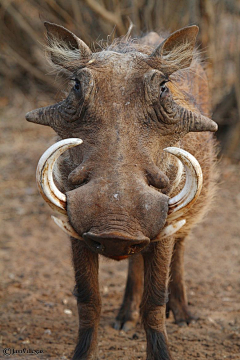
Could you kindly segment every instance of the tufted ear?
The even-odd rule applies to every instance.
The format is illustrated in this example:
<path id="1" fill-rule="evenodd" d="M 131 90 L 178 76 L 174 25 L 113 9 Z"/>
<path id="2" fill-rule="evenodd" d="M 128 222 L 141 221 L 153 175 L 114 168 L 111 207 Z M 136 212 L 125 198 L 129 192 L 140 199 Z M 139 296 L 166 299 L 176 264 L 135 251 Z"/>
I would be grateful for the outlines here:
<path id="1" fill-rule="evenodd" d="M 84 60 L 88 61 L 91 57 L 92 53 L 89 47 L 80 39 L 74 34 L 68 30 L 61 26 L 48 22 L 43 22 L 47 30 L 48 43 L 52 61 L 55 64 L 65 68 L 69 68 L 69 64 L 73 61 L 80 60 L 84 61 Z"/>
<path id="2" fill-rule="evenodd" d="M 171 75 L 174 71 L 186 68 L 190 66 L 193 58 L 194 49 L 197 35 L 199 30 L 198 26 L 192 25 L 181 29 L 173 33 L 158 46 L 149 57 L 154 58 L 161 58 L 162 62 L 162 69 L 166 75 Z"/>

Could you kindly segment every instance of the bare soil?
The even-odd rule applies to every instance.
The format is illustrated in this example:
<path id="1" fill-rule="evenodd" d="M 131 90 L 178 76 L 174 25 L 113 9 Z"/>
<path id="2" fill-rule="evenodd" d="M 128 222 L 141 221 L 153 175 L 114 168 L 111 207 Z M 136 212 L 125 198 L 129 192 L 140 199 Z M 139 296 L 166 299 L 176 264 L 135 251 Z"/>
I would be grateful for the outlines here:
<path id="1" fill-rule="evenodd" d="M 39 157 L 54 142 L 52 129 L 26 123 L 24 119 L 24 112 L 35 107 L 20 97 L 19 101 L 15 100 L 15 109 L 7 108 L 1 115 L 0 131 L 1 145 L 0 160 L 1 196 L 0 201 L 1 223 L 1 290 L 1 335 L 2 349 L 0 353 L 0 359 L 14 359 L 18 357 L 25 359 L 70 359 L 76 342 L 78 325 L 76 301 L 72 293 L 74 285 L 71 258 L 70 243 L 67 237 L 53 222 L 49 216 L 53 213 L 43 201 L 37 190 L 35 182 L 35 171 Z M 167 328 L 172 354 L 176 360 L 210 359 L 214 360 L 231 359 L 240 360 L 240 195 L 240 164 L 232 164 L 228 159 L 223 159 L 220 164 L 219 188 L 214 206 L 202 224 L 197 227 L 186 243 L 186 279 L 191 311 L 199 316 L 198 322 L 185 327 L 175 325 L 172 315 L 167 321 Z M 144 331 L 139 323 L 134 331 L 126 333 L 112 329 L 112 325 L 122 299 L 126 277 L 127 261 L 117 262 L 101 259 L 100 274 L 100 284 L 103 304 L 99 335 L 99 358 L 113 360 L 145 359 L 145 351 L 146 345 Z M 13 354 L 13 350 L 18 351 L 25 349 L 25 354 Z M 7 347 L 6 352 L 6 357 L 3 351 Z"/>

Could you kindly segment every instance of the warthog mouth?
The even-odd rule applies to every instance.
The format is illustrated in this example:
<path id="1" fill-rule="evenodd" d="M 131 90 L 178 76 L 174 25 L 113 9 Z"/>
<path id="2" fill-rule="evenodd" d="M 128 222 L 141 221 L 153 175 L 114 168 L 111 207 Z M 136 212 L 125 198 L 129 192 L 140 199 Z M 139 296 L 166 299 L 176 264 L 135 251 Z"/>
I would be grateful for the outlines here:
<path id="1" fill-rule="evenodd" d="M 169 205 L 168 214 L 166 221 L 167 226 L 163 228 L 156 238 L 151 240 L 151 242 L 160 241 L 161 239 L 172 235 L 180 229 L 186 222 L 183 217 L 190 209 L 200 195 L 203 180 L 201 168 L 197 160 L 191 154 L 184 150 L 176 147 L 171 147 L 163 150 L 177 157 L 184 165 L 186 176 L 186 181 L 182 190 L 175 196 L 169 199 L 168 204 Z M 45 201 L 55 210 L 64 215 L 64 219 L 62 220 L 55 217 L 52 217 L 56 224 L 65 232 L 69 235 L 82 241 L 84 236 L 79 235 L 73 228 L 69 221 L 66 209 L 67 207 L 67 202 L 66 195 L 59 191 L 53 180 L 53 167 L 59 156 L 65 151 L 70 148 L 81 144 L 83 140 L 76 138 L 71 138 L 69 139 L 61 140 L 50 147 L 42 156 L 39 161 L 36 175 L 38 187 L 41 194 Z M 131 250 L 130 253 L 118 254 L 114 253 L 110 253 L 109 256 L 120 258 L 131 256 Z M 136 248 L 134 252 L 142 251 Z"/>
<path id="2" fill-rule="evenodd" d="M 127 256 L 109 256 L 109 258 L 114 260 L 119 261 L 129 258 L 129 255 L 125 255 Z"/>

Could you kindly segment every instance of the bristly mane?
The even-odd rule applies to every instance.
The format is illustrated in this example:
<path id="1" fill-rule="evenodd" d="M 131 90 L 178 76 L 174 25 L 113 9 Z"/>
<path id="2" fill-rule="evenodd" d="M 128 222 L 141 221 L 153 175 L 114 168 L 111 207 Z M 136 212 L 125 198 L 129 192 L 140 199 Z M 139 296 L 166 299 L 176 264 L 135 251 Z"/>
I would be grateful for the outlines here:
<path id="1" fill-rule="evenodd" d="M 59 38 L 51 37 L 48 41 L 48 45 L 45 46 L 46 52 L 56 59 L 59 59 L 59 63 L 61 62 L 68 71 L 73 72 L 78 68 L 80 68 L 86 65 L 86 58 L 83 57 L 80 50 L 71 48 L 65 42 L 60 40 Z M 96 52 L 107 51 L 112 51 L 124 54 L 132 52 L 139 52 L 150 56 L 155 48 L 159 45 L 153 46 L 144 44 L 143 39 L 145 38 L 132 38 L 124 36 L 113 40 L 111 44 L 102 42 L 98 47 Z M 179 63 L 183 64 L 187 62 L 192 53 L 189 49 L 188 43 L 184 43 L 179 46 L 174 47 L 168 54 L 164 54 L 164 57 L 151 57 L 148 63 L 152 68 L 159 69 L 164 72 L 164 69 L 171 67 L 175 73 L 175 71 L 179 70 Z M 50 63 L 53 67 L 55 71 L 59 72 L 63 68 L 52 62 L 50 56 Z M 198 58 L 198 52 L 194 50 L 194 59 Z"/>
<path id="2" fill-rule="evenodd" d="M 174 47 L 168 54 L 164 54 L 164 57 L 151 56 L 154 50 L 164 39 L 159 37 L 159 40 L 154 44 L 145 43 L 145 37 L 137 38 L 132 38 L 128 35 L 113 40 L 110 45 L 108 41 L 99 43 L 95 52 L 106 52 L 111 51 L 123 54 L 132 53 L 141 53 L 149 56 L 146 60 L 147 64 L 154 69 L 158 69 L 164 73 L 165 68 L 166 69 L 172 68 L 173 75 L 170 77 L 176 100 L 188 107 L 191 103 L 194 110 L 196 108 L 202 111 L 203 105 L 195 102 L 194 96 L 191 96 L 190 89 L 191 78 L 194 83 L 194 78 L 203 76 L 200 68 L 202 69 L 199 53 L 196 49 L 193 54 L 189 49 L 188 43 L 183 43 L 179 46 Z M 59 38 L 51 37 L 48 41 L 48 45 L 44 47 L 47 50 L 49 62 L 53 70 L 52 72 L 58 75 L 64 73 L 71 79 L 78 70 L 85 67 L 94 68 L 101 67 L 102 63 L 95 62 L 90 65 L 88 64 L 88 60 L 82 56 L 80 49 L 70 47 L 65 42 L 60 40 Z M 182 64 L 190 58 L 188 57 L 193 55 L 193 59 L 191 67 L 186 67 L 186 69 L 179 71 L 179 61 Z M 63 67 L 53 62 L 51 58 L 52 57 L 59 60 L 59 63 L 63 64 Z M 187 80 L 189 87 L 183 89 L 181 84 L 185 84 Z"/>

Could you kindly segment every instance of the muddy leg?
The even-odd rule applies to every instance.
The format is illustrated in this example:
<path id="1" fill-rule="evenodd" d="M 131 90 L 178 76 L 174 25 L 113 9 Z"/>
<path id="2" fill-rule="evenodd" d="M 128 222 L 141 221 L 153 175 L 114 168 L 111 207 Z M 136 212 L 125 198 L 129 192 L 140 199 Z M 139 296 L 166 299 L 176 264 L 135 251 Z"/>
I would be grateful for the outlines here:
<path id="1" fill-rule="evenodd" d="M 151 245 L 149 251 L 143 254 L 144 262 L 144 286 L 143 299 L 141 305 L 141 312 L 143 324 L 146 332 L 147 342 L 147 360 L 173 360 L 169 350 L 166 330 L 165 325 L 165 319 L 166 305 L 168 298 L 168 289 L 169 271 L 173 248 L 174 243 L 174 239 L 169 238 L 157 243 Z"/>
<path id="2" fill-rule="evenodd" d="M 143 278 L 143 259 L 141 254 L 137 254 L 129 259 L 128 274 L 127 282 L 124 296 L 122 305 L 117 316 L 114 324 L 114 328 L 118 330 L 123 329 L 124 331 L 128 331 L 133 328 L 134 328 L 138 320 L 139 316 L 139 308 L 142 296 Z"/>
<path id="3" fill-rule="evenodd" d="M 85 360 L 89 359 L 93 360 L 97 360 L 97 331 L 101 308 L 101 300 L 99 292 L 98 277 L 98 255 L 93 253 L 85 247 L 84 243 L 78 240 L 71 238 L 72 243 L 73 259 L 75 274 L 76 285 L 75 288 L 75 294 L 77 298 L 77 302 L 79 317 L 79 328 L 78 341 L 72 360 Z"/>
<path id="4" fill-rule="evenodd" d="M 188 309 L 188 305 L 186 292 L 184 278 L 184 238 L 180 238 L 176 239 L 171 264 L 171 273 L 169 287 L 169 301 L 167 305 L 167 316 L 169 315 L 169 311 L 172 310 L 176 323 L 181 326 L 185 324 L 188 324 L 198 319 L 193 317 Z"/>

